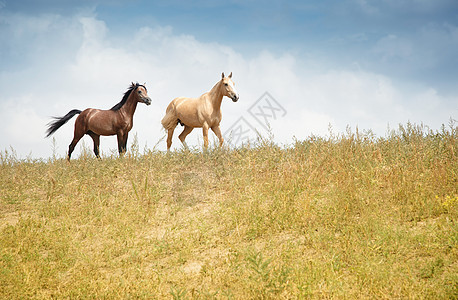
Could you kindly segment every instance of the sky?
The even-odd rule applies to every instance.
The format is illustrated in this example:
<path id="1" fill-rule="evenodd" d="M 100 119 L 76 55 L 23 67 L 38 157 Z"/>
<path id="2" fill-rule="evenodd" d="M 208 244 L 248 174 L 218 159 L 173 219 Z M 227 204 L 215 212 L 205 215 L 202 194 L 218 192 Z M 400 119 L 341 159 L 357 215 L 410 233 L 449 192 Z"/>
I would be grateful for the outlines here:
<path id="1" fill-rule="evenodd" d="M 108 109 L 120 101 L 131 82 L 145 83 L 153 105 L 139 104 L 134 117 L 134 126 L 129 136 L 128 149 L 136 139 L 141 152 L 148 149 L 166 150 L 165 133 L 160 123 L 169 102 L 178 96 L 197 97 L 208 91 L 220 80 L 222 72 L 231 73 L 241 100 L 234 104 L 229 98 L 223 99 L 221 128 L 227 144 L 235 147 L 261 136 L 272 138 L 277 144 L 286 146 L 313 135 L 322 136 L 349 130 L 370 131 L 382 138 L 390 130 L 408 122 L 426 125 L 434 131 L 458 118 L 458 2 L 454 0 L 378 0 L 274 1 L 236 0 L 216 1 L 204 0 L 184 1 L 26 0 L 0 0 L 0 121 L 0 152 L 13 153 L 20 158 L 47 159 L 54 156 L 64 157 L 73 136 L 74 117 L 50 138 L 45 138 L 46 126 L 53 116 L 62 116 L 73 109 L 97 108 Z M 117 153 L 116 137 L 101 137 L 102 157 Z M 202 130 L 196 128 L 187 138 L 189 146 L 202 147 Z M 177 127 L 172 148 L 180 150 L 181 144 L 177 137 L 182 128 Z M 92 141 L 87 135 L 80 143 L 83 147 L 92 148 Z M 214 144 L 216 137 L 210 132 L 210 141 Z M 74 156 L 82 151 L 77 145 Z"/>

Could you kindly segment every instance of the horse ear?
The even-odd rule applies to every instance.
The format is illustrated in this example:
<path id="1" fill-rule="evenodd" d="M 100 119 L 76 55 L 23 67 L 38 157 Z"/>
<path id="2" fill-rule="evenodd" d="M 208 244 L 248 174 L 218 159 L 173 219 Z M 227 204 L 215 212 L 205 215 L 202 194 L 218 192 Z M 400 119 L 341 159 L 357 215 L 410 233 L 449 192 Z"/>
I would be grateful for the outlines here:
<path id="1" fill-rule="evenodd" d="M 228 77 L 231 78 L 232 78 L 232 71 Z"/>
<path id="2" fill-rule="evenodd" d="M 224 79 L 225 75 L 224 76 L 224 71 L 222 74 L 222 79 Z"/>

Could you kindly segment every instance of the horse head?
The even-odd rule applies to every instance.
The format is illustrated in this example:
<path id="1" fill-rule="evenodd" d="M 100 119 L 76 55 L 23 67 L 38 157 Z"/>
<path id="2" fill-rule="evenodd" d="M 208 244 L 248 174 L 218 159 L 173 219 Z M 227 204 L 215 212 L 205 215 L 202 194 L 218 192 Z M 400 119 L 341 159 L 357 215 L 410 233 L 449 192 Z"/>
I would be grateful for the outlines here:
<path id="1" fill-rule="evenodd" d="M 145 86 L 138 83 L 134 84 L 135 83 L 132 83 L 132 87 L 135 89 L 133 90 L 136 94 L 134 95 L 137 97 L 137 101 L 140 102 L 147 104 L 145 105 L 150 105 L 151 103 L 152 102 L 150 97 L 148 96 L 146 87 Z"/>
<path id="2" fill-rule="evenodd" d="M 232 80 L 232 71 L 228 77 L 225 77 L 224 72 L 222 74 L 222 81 L 221 79 L 222 85 L 222 91 L 223 95 L 228 97 L 232 99 L 233 102 L 237 102 L 239 98 L 239 94 L 237 92 L 235 88 L 235 84 Z"/>

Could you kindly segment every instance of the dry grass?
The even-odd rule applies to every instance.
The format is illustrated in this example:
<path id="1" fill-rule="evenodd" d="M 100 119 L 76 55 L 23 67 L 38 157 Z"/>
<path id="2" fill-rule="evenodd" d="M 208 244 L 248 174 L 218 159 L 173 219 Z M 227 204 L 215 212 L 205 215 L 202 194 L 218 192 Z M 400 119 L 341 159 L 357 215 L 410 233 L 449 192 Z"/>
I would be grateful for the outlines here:
<path id="1" fill-rule="evenodd" d="M 424 127 L 408 124 L 382 138 L 376 138 L 369 132 L 312 137 L 283 149 L 264 139 L 256 147 L 237 149 L 212 149 L 203 154 L 198 151 L 180 151 L 167 155 L 153 150 L 139 155 L 137 145 L 126 158 L 107 157 L 99 161 L 87 153 L 68 164 L 63 158 L 44 161 L 18 160 L 12 152 L 0 152 L 0 298 L 163 298 L 188 299 L 312 298 L 458 298 L 458 129 L 453 123 L 438 132 L 431 132 Z"/>

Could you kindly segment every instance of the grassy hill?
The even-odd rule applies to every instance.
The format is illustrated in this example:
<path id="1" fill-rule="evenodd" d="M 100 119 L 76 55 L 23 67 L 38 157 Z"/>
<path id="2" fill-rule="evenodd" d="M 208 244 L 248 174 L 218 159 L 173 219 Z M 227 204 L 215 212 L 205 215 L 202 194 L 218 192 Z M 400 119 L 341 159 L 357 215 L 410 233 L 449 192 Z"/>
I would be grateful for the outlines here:
<path id="1" fill-rule="evenodd" d="M 19 160 L 6 151 L 0 153 L 0 298 L 171 298 L 180 299 L 321 298 L 458 298 L 458 128 L 453 123 L 435 133 L 422 126 L 408 124 L 378 139 L 370 133 L 350 132 L 320 137 L 313 136 L 286 147 L 279 147 L 267 140 L 261 140 L 257 146 L 235 149 L 211 149 L 205 153 L 193 150 L 165 153 L 150 151 L 140 154 L 135 146 L 125 158 L 108 157 L 97 161 L 89 151 L 71 162 L 59 158 L 46 161 Z"/>

